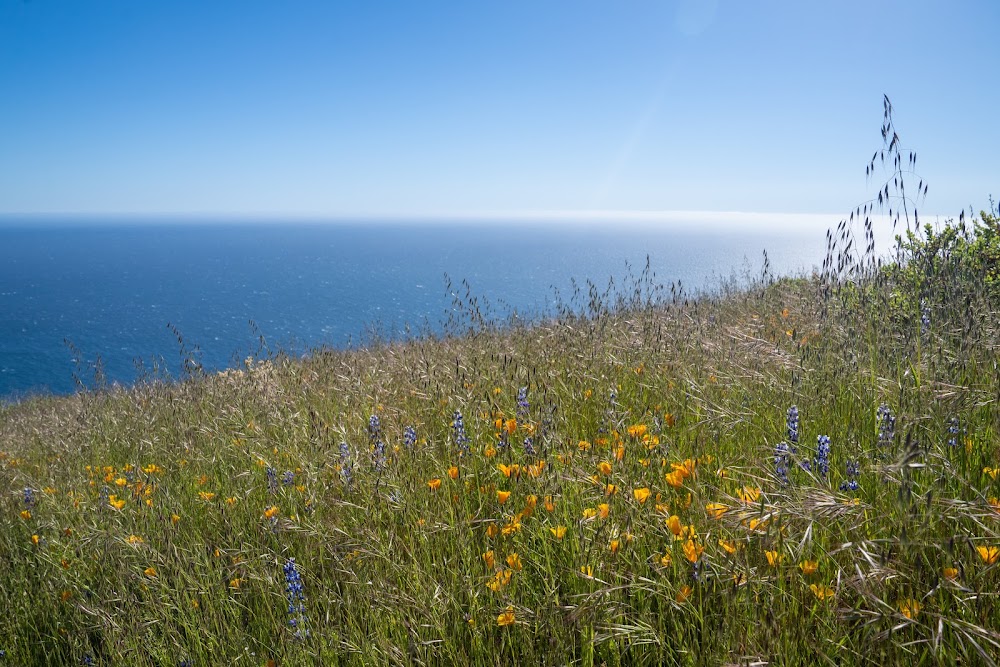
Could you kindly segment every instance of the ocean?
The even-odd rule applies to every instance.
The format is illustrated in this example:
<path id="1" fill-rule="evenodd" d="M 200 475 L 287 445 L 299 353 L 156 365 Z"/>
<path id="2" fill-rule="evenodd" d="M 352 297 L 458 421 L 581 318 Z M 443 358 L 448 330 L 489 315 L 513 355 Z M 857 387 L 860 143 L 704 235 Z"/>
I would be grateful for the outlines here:
<path id="1" fill-rule="evenodd" d="M 680 281 L 688 293 L 717 287 L 721 278 L 760 276 L 766 249 L 773 274 L 799 273 L 819 265 L 825 254 L 824 228 L 804 227 L 795 231 L 760 231 L 562 223 L 392 223 L 224 222 L 114 221 L 11 219 L 0 223 L 0 400 L 14 400 L 35 394 L 67 394 L 77 389 L 77 378 L 91 387 L 98 359 L 107 383 L 131 384 L 156 365 L 175 378 L 181 373 L 182 345 L 209 371 L 227 368 L 260 351 L 262 336 L 267 348 L 301 356 L 322 345 L 342 348 L 365 343 L 374 331 L 397 338 L 407 332 L 440 332 L 453 303 L 444 278 L 450 275 L 453 291 L 465 295 L 465 280 L 474 295 L 501 314 L 515 308 L 523 314 L 548 314 L 559 300 L 569 301 L 573 284 L 623 282 L 629 269 L 640 274 L 648 259 L 658 282 L 665 285 Z"/>

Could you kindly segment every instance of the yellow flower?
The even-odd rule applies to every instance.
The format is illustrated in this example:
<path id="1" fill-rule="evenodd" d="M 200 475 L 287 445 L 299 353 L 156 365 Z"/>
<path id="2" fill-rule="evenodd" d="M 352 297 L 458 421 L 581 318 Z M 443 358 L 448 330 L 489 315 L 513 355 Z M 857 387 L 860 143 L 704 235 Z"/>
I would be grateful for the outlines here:
<path id="1" fill-rule="evenodd" d="M 151 566 L 145 569 L 144 572 L 145 575 L 151 578 L 155 578 L 157 576 L 157 572 L 155 568 Z"/>
<path id="2" fill-rule="evenodd" d="M 140 544 L 144 542 L 143 538 L 137 535 L 132 534 L 126 540 L 128 544 L 136 545 L 134 544 Z"/>
<path id="3" fill-rule="evenodd" d="M 584 508 L 582 514 L 583 519 L 590 519 L 597 515 L 597 510 L 593 508 Z"/>
<path id="4" fill-rule="evenodd" d="M 697 562 L 704 549 L 704 547 L 698 544 L 692 539 L 688 539 L 683 546 L 684 555 L 687 560 L 693 563 Z"/>
<path id="5" fill-rule="evenodd" d="M 538 478 L 544 470 L 546 463 L 544 460 L 538 460 L 536 464 L 527 466 L 527 471 L 529 475 L 533 478 Z"/>
<path id="6" fill-rule="evenodd" d="M 683 540 L 688 539 L 692 539 L 697 537 L 696 530 L 694 526 L 690 524 L 686 526 L 682 526 L 680 534 L 676 536 L 676 539 Z"/>
<path id="7" fill-rule="evenodd" d="M 784 559 L 784 555 L 775 550 L 769 550 L 764 553 L 768 562 L 771 567 L 776 567 Z"/>
<path id="8" fill-rule="evenodd" d="M 717 520 L 721 518 L 729 509 L 726 505 L 719 503 L 708 503 L 706 506 L 706 510 L 710 517 Z"/>
<path id="9" fill-rule="evenodd" d="M 580 571 L 585 577 L 589 578 L 593 578 L 593 568 L 589 565 L 580 565 Z"/>
<path id="10" fill-rule="evenodd" d="M 613 484 L 607 484 L 605 488 L 605 495 L 609 496 L 617 494 L 618 489 L 617 485 Z"/>
<path id="11" fill-rule="evenodd" d="M 179 522 L 181 517 L 180 516 L 176 514 L 172 514 L 170 518 L 173 525 L 175 525 Z"/>
<path id="12" fill-rule="evenodd" d="M 633 489 L 633 495 L 635 500 L 641 504 L 643 504 L 647 501 L 651 494 L 650 488 L 644 487 L 643 488 Z"/>
<path id="13" fill-rule="evenodd" d="M 516 571 L 520 571 L 523 567 L 523 565 L 520 556 L 515 552 L 513 552 L 506 557 L 506 561 L 508 565 L 512 570 Z"/>
<path id="14" fill-rule="evenodd" d="M 497 617 L 497 625 L 500 627 L 508 626 L 515 623 L 515 614 L 512 606 L 508 606 L 506 610 Z"/>
<path id="15" fill-rule="evenodd" d="M 613 553 L 611 554 L 615 554 L 619 551 L 621 543 L 619 539 L 612 539 L 609 544 L 609 550 Z"/>
<path id="16" fill-rule="evenodd" d="M 682 585 L 678 591 L 675 596 L 675 600 L 678 604 L 682 604 L 687 601 L 691 594 L 692 594 L 693 590 L 689 585 Z"/>
<path id="17" fill-rule="evenodd" d="M 40 537 L 36 534 L 31 535 L 31 540 L 32 544 L 37 545 L 40 543 Z"/>
<path id="18" fill-rule="evenodd" d="M 505 504 L 511 495 L 511 491 L 503 491 L 497 490 L 497 499 L 499 504 Z"/>
<path id="19" fill-rule="evenodd" d="M 1000 547 L 994 546 L 978 546 L 976 549 L 979 555 L 984 562 L 988 564 L 993 564 L 997 562 L 998 558 L 1000 558 Z"/>
<path id="20" fill-rule="evenodd" d="M 487 458 L 491 458 L 496 455 L 496 449 L 491 446 L 487 446 L 484 450 L 484 456 Z"/>
<path id="21" fill-rule="evenodd" d="M 813 574 L 817 571 L 818 567 L 818 562 L 814 561 L 804 560 L 798 566 L 803 574 L 807 576 Z"/>
<path id="22" fill-rule="evenodd" d="M 553 512 L 555 508 L 553 497 L 551 495 L 546 495 L 544 501 L 544 505 L 545 509 L 549 512 Z"/>
<path id="23" fill-rule="evenodd" d="M 983 467 L 983 473 L 987 475 L 992 479 L 995 480 L 1000 472 L 1000 467 Z"/>
<path id="24" fill-rule="evenodd" d="M 235 589 L 239 589 L 241 585 L 242 581 L 243 580 L 239 578 L 235 578 L 229 581 L 229 587 Z"/>
<path id="25" fill-rule="evenodd" d="M 950 567 L 945 567 L 942 572 L 945 579 L 951 581 L 957 579 L 959 572 L 958 568 Z"/>
<path id="26" fill-rule="evenodd" d="M 120 487 L 124 487 L 128 485 L 128 483 L 127 479 L 120 477 L 116 479 L 115 478 L 114 482 L 116 486 Z"/>
<path id="27" fill-rule="evenodd" d="M 495 524 L 492 523 L 488 525 L 486 532 L 488 537 L 492 538 L 497 536 L 500 532 L 500 528 Z"/>
<path id="28" fill-rule="evenodd" d="M 273 505 L 265 509 L 264 514 L 265 518 L 269 519 L 273 519 L 279 515 L 280 510 L 277 506 Z"/>
<path id="29" fill-rule="evenodd" d="M 440 488 L 442 481 L 440 478 L 434 478 L 427 482 L 428 487 L 433 491 L 437 491 Z"/>
<path id="30" fill-rule="evenodd" d="M 216 493 L 202 491 L 198 493 L 198 494 L 201 499 L 207 502 L 214 500 Z"/>
<path id="31" fill-rule="evenodd" d="M 899 608 L 902 614 L 908 619 L 912 620 L 916 618 L 919 613 L 921 606 L 919 602 L 913 599 L 904 599 L 899 602 Z"/>
<path id="32" fill-rule="evenodd" d="M 605 503 L 598 504 L 598 513 L 601 519 L 607 519 L 609 515 L 610 509 L 609 504 Z"/>
<path id="33" fill-rule="evenodd" d="M 503 527 L 501 531 L 504 536 L 508 536 L 519 531 L 521 527 L 521 520 L 520 515 L 516 515 L 510 518 L 509 522 Z"/>
<path id="34" fill-rule="evenodd" d="M 759 498 L 761 494 L 761 490 L 757 488 L 745 486 L 738 492 L 738 496 L 743 503 L 750 504 L 755 503 Z"/>
<path id="35" fill-rule="evenodd" d="M 20 512 L 20 516 L 23 520 L 27 520 L 31 519 L 31 512 L 28 510 L 24 510 Z"/>
<path id="36" fill-rule="evenodd" d="M 598 470 L 601 474 L 605 475 L 609 475 L 612 471 L 612 464 L 607 461 L 603 461 L 598 464 Z"/>
<path id="37" fill-rule="evenodd" d="M 558 526 L 549 528 L 550 531 L 554 536 L 557 540 L 562 540 L 566 533 L 568 529 L 564 526 Z"/>
<path id="38" fill-rule="evenodd" d="M 671 466 L 674 471 L 680 473 L 685 478 L 690 476 L 694 476 L 695 470 L 697 463 L 694 459 L 689 458 L 680 463 L 672 463 Z"/>
<path id="39" fill-rule="evenodd" d="M 658 558 L 660 565 L 664 567 L 669 567 L 672 563 L 672 556 L 668 551 Z"/>
<path id="40" fill-rule="evenodd" d="M 234 506 L 238 502 L 238 498 L 236 497 L 227 497 L 225 500 L 226 504 L 230 506 Z"/>
<path id="41" fill-rule="evenodd" d="M 577 445 L 579 450 L 584 451 L 588 451 L 591 447 L 591 443 L 585 440 L 580 440 Z"/>
<path id="42" fill-rule="evenodd" d="M 489 550 L 482 554 L 483 559 L 489 569 L 493 569 L 495 566 L 495 556 L 493 550 Z"/>
<path id="43" fill-rule="evenodd" d="M 763 519 L 751 518 L 748 524 L 749 529 L 752 531 L 763 530 L 766 528 L 768 521 L 767 519 Z"/>
<path id="44" fill-rule="evenodd" d="M 149 464 L 141 469 L 147 474 L 156 474 L 164 472 L 162 468 L 155 464 Z"/>
<path id="45" fill-rule="evenodd" d="M 117 510 L 121 510 L 125 506 L 126 502 L 124 499 L 118 499 L 116 495 L 112 494 L 108 496 L 109 504 Z"/>
<path id="46" fill-rule="evenodd" d="M 834 589 L 826 585 L 813 583 L 809 587 L 813 594 L 820 600 L 824 600 L 833 597 L 835 593 Z"/>
<path id="47" fill-rule="evenodd" d="M 671 532 L 676 536 L 680 536 L 682 528 L 679 517 L 676 515 L 672 515 L 666 519 L 666 525 Z"/>
<path id="48" fill-rule="evenodd" d="M 739 547 L 738 543 L 721 539 L 719 539 L 718 543 L 727 553 L 731 554 L 735 554 Z"/>
<path id="49" fill-rule="evenodd" d="M 459 470 L 457 466 L 451 466 L 448 470 L 448 476 L 453 480 L 457 479 L 459 474 Z"/>
<path id="50" fill-rule="evenodd" d="M 506 419 L 503 424 L 503 428 L 507 434 L 512 434 L 516 431 L 517 427 L 517 423 L 516 419 Z"/>
<path id="51" fill-rule="evenodd" d="M 648 430 L 647 425 L 643 424 L 635 424 L 627 428 L 628 435 L 634 438 L 640 438 L 646 434 Z"/>
<path id="52" fill-rule="evenodd" d="M 506 465 L 504 464 L 498 464 L 497 469 L 507 478 L 511 478 L 512 476 L 516 478 L 520 476 L 520 466 L 517 464 Z"/>
<path id="53" fill-rule="evenodd" d="M 1000 513 L 1000 499 L 993 497 L 988 498 L 988 502 L 995 512 Z"/>
<path id="54" fill-rule="evenodd" d="M 681 471 L 675 470 L 665 475 L 665 480 L 671 487 L 678 488 L 682 486 L 684 482 L 685 476 Z"/>
<path id="55" fill-rule="evenodd" d="M 489 589 L 495 592 L 499 591 L 503 587 L 509 585 L 513 574 L 511 570 L 498 570 L 495 574 L 492 580 L 486 584 Z"/>

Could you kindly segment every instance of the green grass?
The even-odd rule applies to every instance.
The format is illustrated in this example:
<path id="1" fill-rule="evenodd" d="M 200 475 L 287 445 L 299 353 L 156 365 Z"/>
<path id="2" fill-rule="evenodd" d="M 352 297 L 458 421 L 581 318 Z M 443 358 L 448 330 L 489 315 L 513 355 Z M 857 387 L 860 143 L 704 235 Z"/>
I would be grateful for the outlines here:
<path id="1" fill-rule="evenodd" d="M 943 291 L 926 293 L 932 324 L 922 332 L 919 313 L 899 309 L 899 285 L 880 275 L 860 281 L 785 279 L 689 300 L 642 284 L 624 298 L 591 294 L 589 306 L 531 326 L 492 327 L 470 299 L 451 329 L 462 334 L 253 362 L 240 370 L 175 383 L 35 399 L 0 408 L 0 606 L 0 664 L 180 665 L 431 664 L 901 664 L 987 664 L 1000 650 L 999 566 L 979 550 L 1000 545 L 999 480 L 993 479 L 1000 425 L 997 312 L 974 285 L 941 281 Z M 775 472 L 775 446 L 788 439 L 785 416 L 793 404 L 800 411 L 799 443 L 785 485 Z M 290 625 L 283 569 L 293 557 L 306 595 L 298 636 Z M 823 477 L 813 461 L 818 435 L 830 437 L 829 475 Z M 892 438 L 880 442 L 877 408 L 885 403 L 897 420 Z M 849 459 L 860 466 L 857 491 L 840 491 Z M 368 424 L 379 417 L 385 464 L 379 466 Z M 452 426 L 459 410 L 470 442 L 463 455 Z M 499 438 L 507 422 L 517 419 L 505 449 Z M 528 410 L 519 415 L 518 392 L 526 386 Z M 403 441 L 408 425 L 418 434 L 412 448 Z M 498 466 L 521 466 L 508 477 Z"/>

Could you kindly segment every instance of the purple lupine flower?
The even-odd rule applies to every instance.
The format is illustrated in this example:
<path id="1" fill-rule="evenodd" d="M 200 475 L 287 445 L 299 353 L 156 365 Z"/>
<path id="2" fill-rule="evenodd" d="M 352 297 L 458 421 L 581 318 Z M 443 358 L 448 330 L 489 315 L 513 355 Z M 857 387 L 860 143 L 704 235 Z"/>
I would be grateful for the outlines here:
<path id="1" fill-rule="evenodd" d="M 881 447 L 886 447 L 891 445 L 894 439 L 894 434 L 896 419 L 891 410 L 886 404 L 881 404 L 877 410 L 876 418 L 878 423 L 878 442 Z"/>
<path id="2" fill-rule="evenodd" d="M 454 438 L 456 446 L 459 450 L 461 456 L 467 456 L 469 453 L 469 439 L 466 433 L 464 423 L 463 417 L 460 411 L 456 410 L 453 416 L 453 422 L 452 426 Z"/>
<path id="3" fill-rule="evenodd" d="M 411 449 L 416 445 L 417 439 L 417 435 L 415 427 L 411 425 L 406 427 L 403 434 L 404 448 Z"/>
<path id="4" fill-rule="evenodd" d="M 295 639 L 303 639 L 308 636 L 308 631 L 305 626 L 305 602 L 306 598 L 304 594 L 301 577 L 296 565 L 294 558 L 289 558 L 283 568 L 286 585 L 286 595 L 288 602 L 288 624 L 294 631 Z"/>
<path id="5" fill-rule="evenodd" d="M 825 478 L 828 474 L 829 468 L 830 438 L 826 435 L 820 435 L 817 439 L 817 451 L 814 460 L 817 472 Z"/>

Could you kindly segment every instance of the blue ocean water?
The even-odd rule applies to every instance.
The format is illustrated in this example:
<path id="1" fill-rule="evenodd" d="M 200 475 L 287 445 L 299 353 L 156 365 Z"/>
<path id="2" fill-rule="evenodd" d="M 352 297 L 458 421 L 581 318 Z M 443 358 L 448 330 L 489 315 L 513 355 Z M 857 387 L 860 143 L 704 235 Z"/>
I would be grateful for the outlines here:
<path id="1" fill-rule="evenodd" d="M 681 281 L 688 290 L 711 287 L 718 278 L 760 273 L 765 249 L 775 274 L 808 270 L 822 261 L 825 251 L 823 232 L 814 228 L 790 232 L 672 230 L 642 227 L 555 224 L 273 223 L 268 224 L 139 222 L 127 224 L 8 220 L 0 225 L 0 398 L 9 400 L 35 393 L 67 393 L 75 390 L 74 372 L 88 383 L 98 358 L 108 381 L 127 384 L 137 380 L 137 359 L 150 368 L 153 359 L 162 359 L 171 376 L 179 375 L 182 358 L 178 341 L 167 325 L 175 327 L 189 348 L 200 347 L 202 365 L 209 370 L 225 368 L 257 350 L 261 334 L 271 348 L 301 354 L 320 345 L 342 347 L 361 342 L 376 323 L 384 332 L 399 333 L 405 325 L 439 331 L 452 303 L 443 279 L 447 272 L 458 291 L 464 278 L 478 297 L 525 312 L 546 312 L 555 302 L 554 286 L 568 300 L 572 279 L 605 285 L 612 275 L 621 280 L 629 263 L 638 274 L 648 259 L 659 283 Z M 67 340 L 80 354 L 78 368 Z"/>

